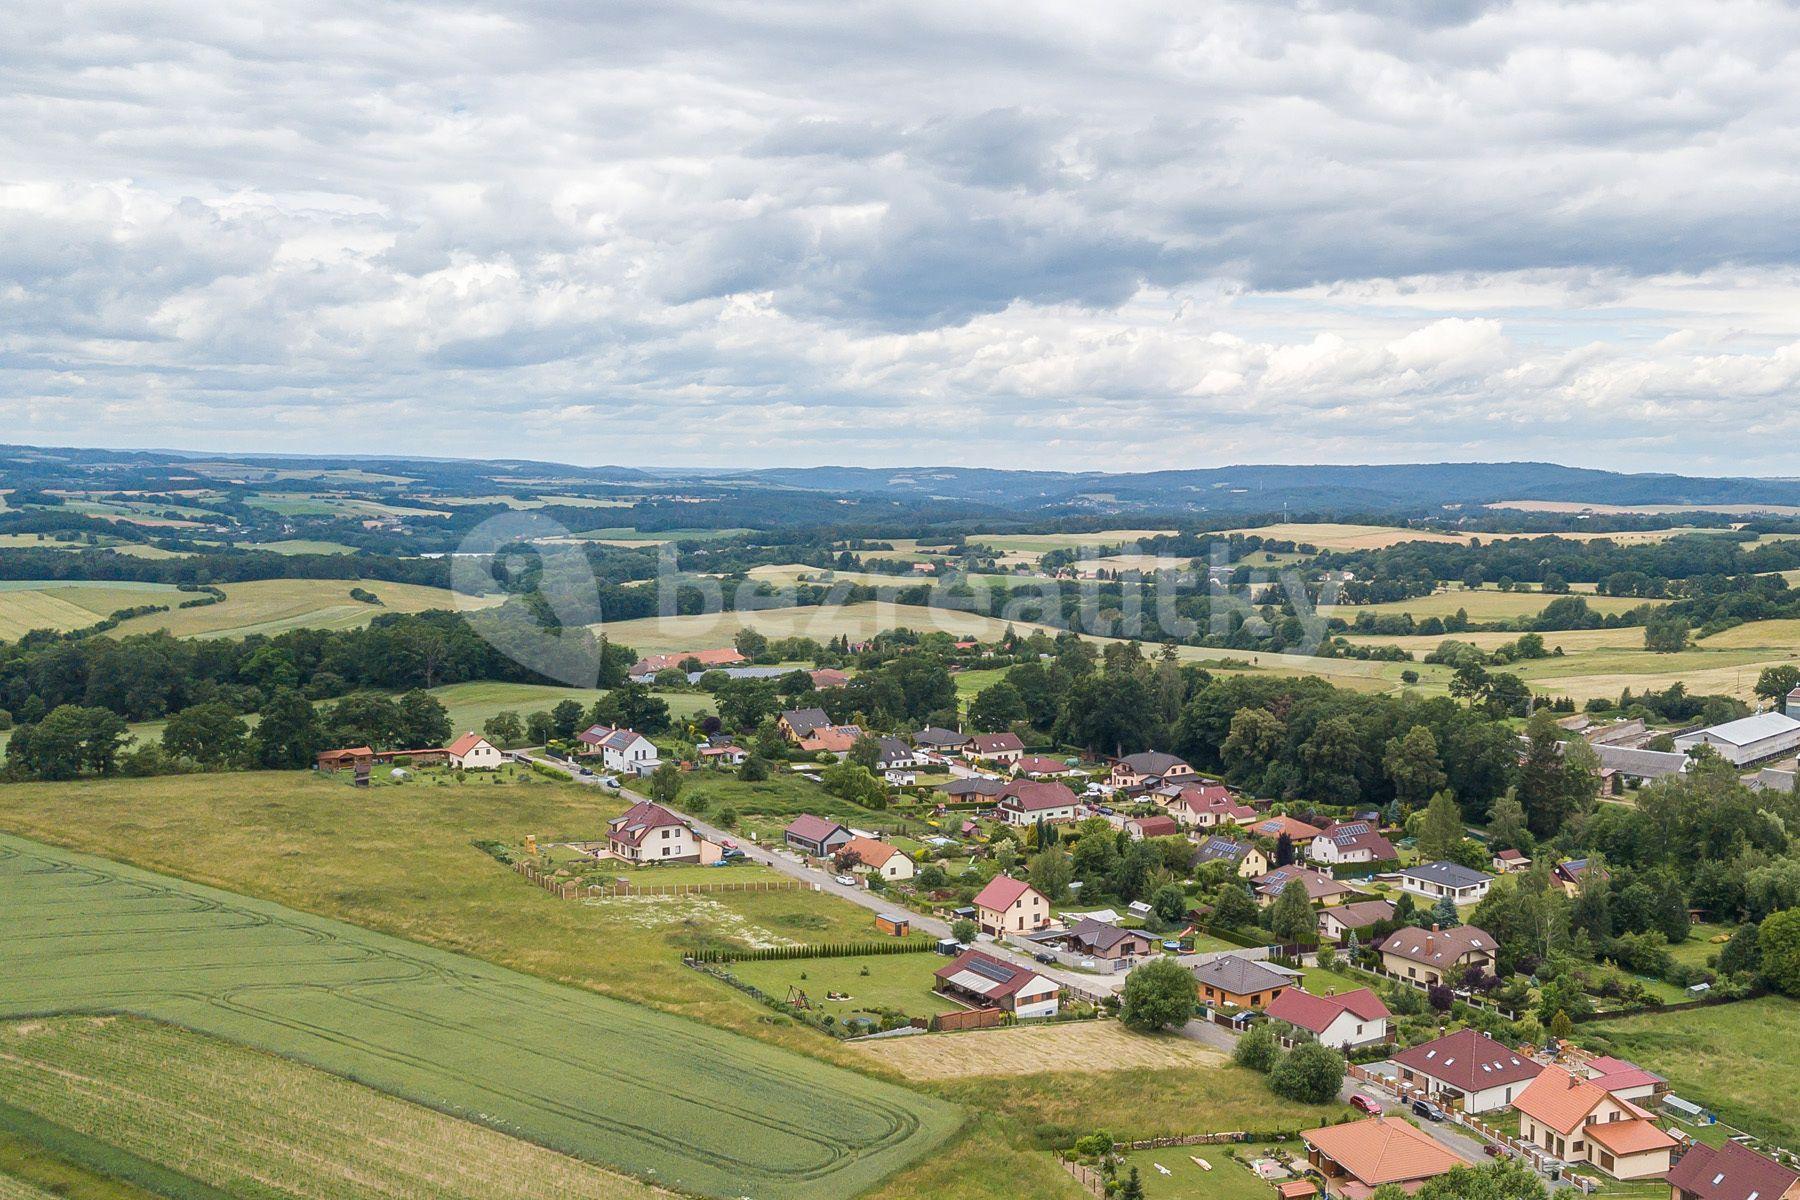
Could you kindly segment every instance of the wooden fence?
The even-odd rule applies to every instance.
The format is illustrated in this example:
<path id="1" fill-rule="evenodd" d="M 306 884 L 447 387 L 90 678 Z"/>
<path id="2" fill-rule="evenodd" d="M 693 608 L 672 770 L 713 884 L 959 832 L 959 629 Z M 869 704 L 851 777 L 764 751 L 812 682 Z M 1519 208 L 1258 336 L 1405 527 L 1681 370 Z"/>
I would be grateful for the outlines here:
<path id="1" fill-rule="evenodd" d="M 1064 1169 L 1089 1193 L 1100 1200 L 1104 1200 L 1106 1195 L 1105 1178 L 1100 1172 L 1081 1163 L 1065 1160 L 1059 1160 Z"/>
<path id="2" fill-rule="evenodd" d="M 930 1030 L 942 1032 L 992 1028 L 1002 1025 L 1008 1015 L 1003 1009 L 971 1010 L 938 1014 L 930 1018 L 927 1026 Z"/>

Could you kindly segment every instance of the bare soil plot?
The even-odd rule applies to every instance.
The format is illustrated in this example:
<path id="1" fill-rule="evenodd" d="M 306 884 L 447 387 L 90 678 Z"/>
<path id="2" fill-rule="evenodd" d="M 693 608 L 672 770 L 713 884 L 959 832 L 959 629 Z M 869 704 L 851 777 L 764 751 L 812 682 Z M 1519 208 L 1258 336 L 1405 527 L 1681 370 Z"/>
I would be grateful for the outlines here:
<path id="1" fill-rule="evenodd" d="M 1174 1035 L 1151 1036 L 1132 1033 L 1113 1021 L 1082 1021 L 946 1034 L 923 1035 L 855 1042 L 852 1046 L 915 1080 L 995 1075 L 1028 1075 L 1057 1070 L 1077 1069 L 1085 1071 L 1219 1066 L 1227 1060 L 1223 1054 L 1207 1045 Z"/>

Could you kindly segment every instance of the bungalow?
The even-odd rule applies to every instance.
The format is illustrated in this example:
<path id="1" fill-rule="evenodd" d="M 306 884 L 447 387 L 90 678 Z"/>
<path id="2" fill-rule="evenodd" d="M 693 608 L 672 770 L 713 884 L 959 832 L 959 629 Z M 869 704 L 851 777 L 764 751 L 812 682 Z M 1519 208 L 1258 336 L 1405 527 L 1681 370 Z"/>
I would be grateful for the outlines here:
<path id="1" fill-rule="evenodd" d="M 1066 930 L 1047 935 L 1039 935 L 1044 940 L 1059 944 L 1074 953 L 1112 962 L 1132 959 L 1148 955 L 1152 948 L 1151 937 L 1142 930 L 1124 928 L 1088 915 Z"/>
<path id="2" fill-rule="evenodd" d="M 1114 762 L 1109 781 L 1113 788 L 1127 791 L 1142 790 L 1164 784 L 1182 784 L 1197 779 L 1197 772 L 1185 761 L 1173 755 L 1152 750 L 1122 757 Z"/>
<path id="3" fill-rule="evenodd" d="M 604 769 L 640 775 L 648 774 L 659 766 L 659 754 L 656 746 L 647 738 L 627 728 L 618 728 L 602 725 L 594 725 L 578 734 L 582 755 L 600 755 Z"/>
<path id="4" fill-rule="evenodd" d="M 814 707 L 785 711 L 780 714 L 777 721 L 778 728 L 786 739 L 797 745 L 817 730 L 830 727 L 832 723 L 828 714 L 821 708 Z"/>
<path id="5" fill-rule="evenodd" d="M 993 878 L 974 899 L 979 929 L 993 937 L 1034 932 L 1050 924 L 1050 906 L 1048 900 L 1028 883 L 1003 874 Z"/>
<path id="6" fill-rule="evenodd" d="M 1199 1001 L 1216 1009 L 1233 1007 L 1245 1010 L 1262 1010 L 1284 992 L 1295 985 L 1294 977 L 1277 972 L 1261 964 L 1234 954 L 1225 954 L 1193 968 Z"/>
<path id="7" fill-rule="evenodd" d="M 810 753 L 830 753 L 842 760 L 863 734 L 862 728 L 855 725 L 816 727 L 799 739 L 799 748 Z"/>
<path id="8" fill-rule="evenodd" d="M 1364 988 L 1332 996 L 1316 996 L 1296 988 L 1290 988 L 1280 993 L 1264 1010 L 1268 1016 L 1310 1033 L 1322 1044 L 1343 1052 L 1389 1041 L 1391 1012 L 1372 990 Z"/>
<path id="9" fill-rule="evenodd" d="M 1471 904 L 1479 901 L 1487 895 L 1494 876 L 1448 861 L 1440 861 L 1401 869 L 1399 875 L 1402 890 L 1436 901 L 1447 896 L 1457 905 Z"/>
<path id="10" fill-rule="evenodd" d="M 1530 868 L 1531 860 L 1519 850 L 1511 848 L 1495 852 L 1490 860 L 1496 874 L 1509 874 L 1522 872 Z"/>
<path id="11" fill-rule="evenodd" d="M 1671 1189 L 1671 1200 L 1800 1200 L 1800 1174 L 1733 1141 L 1726 1141 L 1716 1148 L 1697 1142 L 1692 1144 L 1668 1173 L 1667 1181 Z"/>
<path id="12" fill-rule="evenodd" d="M 1672 1165 L 1672 1153 L 1680 1143 L 1655 1124 L 1651 1114 L 1629 1101 L 1620 1099 L 1590 1081 L 1581 1080 L 1558 1066 L 1547 1067 L 1513 1100 L 1520 1117 L 1520 1139 L 1570 1163 L 1587 1163 L 1622 1181 L 1665 1175 Z"/>
<path id="13" fill-rule="evenodd" d="M 1064 784 L 1018 779 L 1004 785 L 998 796 L 995 815 L 1008 824 L 1021 827 L 1043 822 L 1054 824 L 1072 822 L 1078 818 L 1080 803 L 1075 794 Z"/>
<path id="14" fill-rule="evenodd" d="M 1074 769 L 1062 760 L 1042 755 L 1024 755 L 1013 764 L 1015 774 L 1038 777 L 1060 777 L 1074 773 Z"/>
<path id="15" fill-rule="evenodd" d="M 750 756 L 750 752 L 743 747 L 732 744 L 715 744 L 698 747 L 697 754 L 701 759 L 711 764 L 736 767 L 742 765 Z"/>
<path id="16" fill-rule="evenodd" d="M 711 667 L 724 667 L 748 661 L 745 655 L 732 648 L 677 653 L 649 655 L 641 659 L 627 671 L 628 678 L 637 683 L 651 683 L 664 670 L 688 670 L 682 665 L 690 661 L 697 662 L 702 670 Z"/>
<path id="17" fill-rule="evenodd" d="M 941 785 L 937 789 L 956 801 L 970 802 L 998 797 L 1007 787 L 1006 781 L 985 777 L 975 776 L 953 779 Z"/>
<path id="18" fill-rule="evenodd" d="M 915 873 L 914 863 L 908 856 L 895 847 L 875 839 L 857 836 L 839 848 L 839 854 L 854 854 L 858 860 L 851 870 L 875 875 L 887 882 L 911 879 Z"/>
<path id="19" fill-rule="evenodd" d="M 448 761 L 453 768 L 461 770 L 486 770 L 497 769 L 506 761 L 503 753 L 484 737 L 469 731 L 457 739 L 446 750 Z"/>
<path id="20" fill-rule="evenodd" d="M 1124 831 L 1135 841 L 1142 841 L 1151 838 L 1178 836 L 1180 828 L 1172 817 L 1156 815 L 1152 816 L 1127 818 L 1123 824 Z"/>
<path id="21" fill-rule="evenodd" d="M 964 750 L 969 741 L 967 735 L 939 727 L 928 726 L 915 733 L 912 738 L 914 746 L 922 750 L 945 755 L 958 754 Z"/>
<path id="22" fill-rule="evenodd" d="M 975 949 L 969 949 L 935 972 L 934 991 L 953 1000 L 981 1008 L 999 1008 L 1023 1019 L 1055 1016 L 1058 1010 L 1060 985 L 1033 971 Z"/>
<path id="23" fill-rule="evenodd" d="M 805 854 L 816 857 L 830 857 L 841 847 L 849 843 L 856 836 L 843 826 L 814 815 L 803 814 L 792 821 L 784 830 L 784 836 L 787 844 Z"/>
<path id="24" fill-rule="evenodd" d="M 1015 734 L 1008 732 L 1004 733 L 976 735 L 970 739 L 965 750 L 966 756 L 1010 765 L 1019 761 L 1024 755 L 1023 741 Z"/>
<path id="25" fill-rule="evenodd" d="M 1257 819 L 1257 811 L 1239 800 L 1225 788 L 1217 785 L 1184 785 L 1174 795 L 1159 799 L 1169 814 L 1185 827 L 1210 829 L 1226 825 L 1248 825 Z"/>
<path id="26" fill-rule="evenodd" d="M 849 675 L 841 670 L 834 668 L 821 668 L 809 672 L 813 688 L 820 691 L 843 687 L 849 682 Z"/>
<path id="27" fill-rule="evenodd" d="M 1353 931 L 1361 938 L 1365 931 L 1383 921 L 1392 920 L 1396 910 L 1392 902 L 1384 900 L 1369 900 L 1342 904 L 1324 909 L 1319 914 L 1320 937 L 1339 943 L 1344 942 Z"/>
<path id="28" fill-rule="evenodd" d="M 1460 1102 L 1464 1112 L 1475 1114 L 1509 1107 L 1518 1093 L 1544 1070 L 1542 1064 L 1508 1049 L 1505 1045 L 1474 1029 L 1464 1029 L 1394 1054 L 1392 1061 L 1400 1068 L 1400 1079 L 1445 1104 Z"/>
<path id="29" fill-rule="evenodd" d="M 685 821 L 654 803 L 640 802 L 608 822 L 608 849 L 616 858 L 636 864 L 653 863 L 698 863 L 702 856 L 702 841 Z"/>
<path id="30" fill-rule="evenodd" d="M 1476 927 L 1464 925 L 1447 930 L 1424 930 L 1410 927 L 1398 930 L 1384 938 L 1377 946 L 1384 972 L 1422 987 L 1459 980 L 1473 967 L 1491 973 L 1497 944 L 1493 936 Z"/>
<path id="31" fill-rule="evenodd" d="M 1384 1185 L 1392 1184 L 1411 1194 L 1425 1182 L 1471 1163 L 1403 1119 L 1376 1117 L 1312 1130 L 1301 1134 L 1310 1165 L 1325 1178 L 1327 1190 L 1336 1195 L 1365 1198 Z"/>
<path id="32" fill-rule="evenodd" d="M 1196 851 L 1190 861 L 1190 869 L 1196 869 L 1208 862 L 1223 861 L 1235 864 L 1237 874 L 1245 879 L 1268 874 L 1269 862 L 1264 852 L 1251 843 L 1214 835 L 1199 842 Z"/>
<path id="33" fill-rule="evenodd" d="M 1285 815 L 1274 815 L 1253 824 L 1248 828 L 1252 835 L 1266 838 L 1272 841 L 1279 841 L 1284 834 L 1296 850 L 1304 850 L 1323 831 L 1316 827 Z"/>
<path id="34" fill-rule="evenodd" d="M 1313 869 L 1296 865 L 1277 868 L 1251 880 L 1259 906 L 1267 907 L 1273 904 L 1289 884 L 1298 881 L 1304 888 L 1309 902 L 1327 907 L 1343 903 L 1346 897 L 1358 894 L 1353 889 L 1329 876 Z"/>
<path id="35" fill-rule="evenodd" d="M 1362 821 L 1334 822 L 1312 840 L 1307 850 L 1308 856 L 1316 862 L 1333 866 L 1395 861 L 1399 856 L 1390 841 L 1371 823 Z"/>

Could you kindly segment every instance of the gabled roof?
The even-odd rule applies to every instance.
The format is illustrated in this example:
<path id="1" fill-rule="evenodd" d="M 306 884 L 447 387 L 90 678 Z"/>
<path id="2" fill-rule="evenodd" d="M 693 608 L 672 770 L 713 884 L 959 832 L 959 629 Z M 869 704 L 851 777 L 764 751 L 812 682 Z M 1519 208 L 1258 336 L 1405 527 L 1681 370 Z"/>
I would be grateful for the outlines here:
<path id="1" fill-rule="evenodd" d="M 1036 891 L 1029 883 L 1004 875 L 997 875 L 974 898 L 974 906 L 1003 912 L 1009 909 L 1022 897 Z"/>
<path id="2" fill-rule="evenodd" d="M 1268 1015 L 1316 1034 L 1322 1034 L 1346 1011 L 1364 1022 L 1389 1018 L 1392 1014 L 1374 992 L 1365 988 L 1335 996 L 1318 996 L 1291 987 L 1276 997 L 1265 1009 Z"/>
<path id="3" fill-rule="evenodd" d="M 1472 869 L 1451 861 L 1439 861 L 1405 868 L 1398 873 L 1402 876 L 1433 883 L 1439 886 L 1457 889 L 1475 886 L 1492 880 L 1492 874 Z"/>
<path id="4" fill-rule="evenodd" d="M 999 806 L 1026 812 L 1048 811 L 1078 805 L 1078 799 L 1066 785 L 1060 783 L 1018 779 L 1007 783 L 999 794 Z"/>
<path id="5" fill-rule="evenodd" d="M 1291 865 L 1275 869 L 1251 881 L 1257 892 L 1277 897 L 1291 882 L 1299 881 L 1305 889 L 1308 900 L 1314 902 L 1333 896 L 1351 893 L 1353 889 L 1329 876 L 1310 868 L 1297 865 Z"/>
<path id="6" fill-rule="evenodd" d="M 843 851 L 856 853 L 862 864 L 879 869 L 892 859 L 902 853 L 897 848 L 877 840 L 858 836 L 853 838 L 841 848 Z"/>
<path id="7" fill-rule="evenodd" d="M 1292 841 L 1306 841 L 1318 836 L 1321 831 L 1316 827 L 1285 815 L 1274 815 L 1254 824 L 1250 827 L 1253 833 L 1276 840 L 1285 833 Z"/>
<path id="8" fill-rule="evenodd" d="M 940 786 L 940 790 L 951 796 L 973 795 L 982 796 L 999 796 L 1006 786 L 1004 781 L 979 777 L 954 779 Z"/>
<path id="9" fill-rule="evenodd" d="M 935 977 L 990 1000 L 1026 993 L 1034 994 L 1061 990 L 1053 981 L 1031 970 L 1000 959 L 976 949 L 970 949 L 963 952 L 945 966 L 933 973 Z"/>
<path id="10" fill-rule="evenodd" d="M 1394 955 L 1406 960 L 1432 966 L 1449 967 L 1471 952 L 1483 952 L 1491 956 L 1496 952 L 1497 944 L 1493 936 L 1474 926 L 1459 926 L 1448 930 L 1432 931 L 1410 927 L 1396 931 L 1381 941 L 1377 947 L 1381 953 Z"/>
<path id="11" fill-rule="evenodd" d="M 1363 850 L 1369 852 L 1374 859 L 1384 861 L 1398 858 L 1397 852 L 1390 841 L 1368 822 L 1357 821 L 1333 823 L 1321 833 L 1320 838 L 1330 842 L 1344 852 Z"/>
<path id="12" fill-rule="evenodd" d="M 1533 1079 L 1545 1068 L 1533 1060 L 1510 1050 L 1503 1044 L 1476 1030 L 1465 1029 L 1394 1054 L 1394 1062 L 1465 1092 L 1505 1086 Z"/>
<path id="13" fill-rule="evenodd" d="M 1025 755 L 1018 760 L 1014 767 L 1023 774 L 1042 775 L 1063 774 L 1070 773 L 1072 769 L 1063 760 L 1041 755 Z"/>
<path id="14" fill-rule="evenodd" d="M 1192 859 L 1194 864 L 1219 860 L 1237 862 L 1245 856 L 1250 848 L 1246 843 L 1238 842 L 1226 837 L 1215 835 L 1200 843 Z"/>
<path id="15" fill-rule="evenodd" d="M 816 844 L 822 844 L 826 840 L 840 833 L 850 832 L 839 824 L 811 814 L 802 814 L 794 819 L 784 830 L 785 834 Z"/>
<path id="16" fill-rule="evenodd" d="M 1654 779 L 1684 773 L 1691 763 L 1684 753 L 1652 750 L 1602 744 L 1595 744 L 1593 748 L 1602 767 L 1619 771 L 1627 775 L 1647 779 Z"/>
<path id="17" fill-rule="evenodd" d="M 1292 986 L 1293 979 L 1238 955 L 1227 954 L 1194 968 L 1194 972 L 1197 982 L 1234 995 L 1248 995 L 1273 989 Z"/>
<path id="18" fill-rule="evenodd" d="M 1577 1078 L 1561 1067 L 1551 1066 L 1543 1069 L 1528 1087 L 1515 1097 L 1514 1106 L 1520 1112 L 1562 1134 L 1572 1134 L 1595 1108 L 1609 1098 L 1609 1094 L 1597 1085 Z"/>
<path id="19" fill-rule="evenodd" d="M 1587 1061 L 1587 1067 L 1592 1073 L 1590 1080 L 1608 1092 L 1617 1092 L 1649 1086 L 1657 1086 L 1667 1083 L 1665 1078 L 1628 1061 L 1608 1056 L 1598 1056 Z"/>
<path id="20" fill-rule="evenodd" d="M 1348 903 L 1326 909 L 1321 914 L 1321 918 L 1327 914 L 1332 916 L 1347 929 L 1363 929 L 1392 918 L 1396 910 L 1393 902 L 1377 899 Z"/>
<path id="21" fill-rule="evenodd" d="M 914 749 L 901 739 L 889 736 L 878 737 L 878 766 L 901 761 L 912 762 L 915 758 Z"/>
<path id="22" fill-rule="evenodd" d="M 1145 838 L 1175 836 L 1179 831 L 1179 826 L 1173 818 L 1161 815 L 1129 818 L 1125 824 L 1136 826 L 1141 836 Z"/>
<path id="23" fill-rule="evenodd" d="M 1668 1173 L 1667 1182 L 1674 1187 L 1695 1195 L 1701 1200 L 1777 1200 L 1800 1181 L 1800 1174 L 1735 1142 L 1727 1141 L 1717 1149 L 1696 1141 Z"/>
<path id="24" fill-rule="evenodd" d="M 641 845 L 650 832 L 656 829 L 670 826 L 686 828 L 686 823 L 674 814 L 654 803 L 640 802 L 609 822 L 609 838 L 633 846 Z"/>
<path id="25" fill-rule="evenodd" d="M 456 739 L 447 749 L 447 753 L 453 757 L 463 757 L 480 745 L 487 744 L 487 739 L 475 732 L 469 732 Z"/>
<path id="26" fill-rule="evenodd" d="M 1015 734 L 1006 731 L 1005 733 L 975 735 L 969 742 L 970 747 L 976 754 L 991 754 L 1012 751 L 1023 751 L 1023 741 Z"/>
<path id="27" fill-rule="evenodd" d="M 832 721 L 822 708 L 813 707 L 782 712 L 781 716 L 789 728 L 799 737 L 814 730 L 829 726 Z"/>
<path id="28" fill-rule="evenodd" d="M 1108 951 L 1129 938 L 1145 938 L 1149 936 L 1138 930 L 1128 930 L 1090 916 L 1084 917 L 1062 935 L 1065 940 L 1098 951 Z"/>
<path id="29" fill-rule="evenodd" d="M 1404 1120 L 1377 1117 L 1317 1129 L 1301 1134 L 1302 1140 L 1335 1162 L 1359 1182 L 1372 1189 L 1386 1183 L 1403 1183 L 1431 1178 L 1471 1164 Z"/>
<path id="30" fill-rule="evenodd" d="M 1800 720 L 1776 711 L 1769 711 L 1699 730 L 1682 738 L 1710 738 L 1735 746 L 1746 746 L 1768 738 L 1800 731 Z"/>
<path id="31" fill-rule="evenodd" d="M 1187 768 L 1188 764 L 1182 759 L 1174 755 L 1153 751 L 1147 751 L 1121 757 L 1118 761 L 1118 765 L 1123 766 L 1136 774 L 1161 776 L 1177 768 Z"/>
<path id="32" fill-rule="evenodd" d="M 938 727 L 927 726 L 912 736 L 915 745 L 939 748 L 960 748 L 968 742 L 968 737 L 962 733 Z"/>
<path id="33" fill-rule="evenodd" d="M 1630 1155 L 1660 1150 L 1671 1150 L 1679 1144 L 1673 1137 L 1649 1120 L 1640 1118 L 1609 1122 L 1603 1121 L 1587 1126 L 1585 1131 L 1588 1138 L 1617 1155 Z"/>

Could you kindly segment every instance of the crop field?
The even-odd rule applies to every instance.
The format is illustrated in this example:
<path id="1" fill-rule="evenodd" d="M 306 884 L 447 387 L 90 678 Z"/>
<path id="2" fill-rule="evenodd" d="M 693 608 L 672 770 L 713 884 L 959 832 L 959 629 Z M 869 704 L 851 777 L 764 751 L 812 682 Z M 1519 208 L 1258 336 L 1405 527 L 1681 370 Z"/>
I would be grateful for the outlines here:
<path id="1" fill-rule="evenodd" d="M 906 627 L 920 632 L 943 631 L 957 636 L 994 640 L 1003 634 L 1009 623 L 996 617 L 957 610 L 871 601 L 841 606 L 814 606 L 644 618 L 608 623 L 594 628 L 615 642 L 630 646 L 640 654 L 672 652 L 701 647 L 730 645 L 739 629 L 749 626 L 772 638 L 803 636 L 824 642 L 841 635 L 855 639 L 871 637 L 879 631 Z M 1027 621 L 1012 623 L 1019 632 L 1026 633 L 1040 626 Z"/>
<path id="2" fill-rule="evenodd" d="M 605 689 L 570 688 L 534 684 L 479 681 L 440 686 L 431 691 L 447 709 L 453 730 L 480 730 L 485 722 L 503 711 L 513 711 L 524 717 L 535 711 L 548 710 L 563 700 L 574 699 L 585 709 L 605 693 Z M 711 697 L 700 693 L 671 692 L 658 694 L 669 706 L 672 717 L 686 718 L 711 705 Z"/>
<path id="3" fill-rule="evenodd" d="M 1533 500 L 1512 500 L 1488 503 L 1487 508 L 1554 513 L 1592 513 L 1602 515 L 1663 515 L 1692 512 L 1715 512 L 1734 516 L 1773 515 L 1800 515 L 1800 507 L 1776 504 L 1716 504 L 1694 505 L 1664 504 L 1629 505 Z"/>
<path id="4" fill-rule="evenodd" d="M 1160 529 L 1118 529 L 1081 533 L 1012 534 L 969 534 L 965 540 L 967 544 L 984 546 L 1003 552 L 1037 555 L 1060 549 L 1077 549 L 1134 544 L 1144 538 L 1172 534 L 1174 530 Z"/>
<path id="5" fill-rule="evenodd" d="M 1667 1077 L 1680 1097 L 1716 1111 L 1722 1120 L 1743 1130 L 1791 1146 L 1800 1143 L 1800 1114 L 1793 1105 L 1795 1073 L 1800 1073 L 1800 1002 L 1775 995 L 1750 1001 L 1695 1010 L 1641 1016 L 1584 1026 L 1582 1030 L 1606 1037 L 1616 1053 Z"/>
<path id="6" fill-rule="evenodd" d="M 969 1076 L 1024 1075 L 1071 1069 L 1070 1064 L 1080 1064 L 1080 1070 L 1214 1067 L 1226 1062 L 1224 1054 L 1204 1044 L 1172 1035 L 1154 1036 L 1131 1033 L 1116 1023 L 1095 1021 L 1047 1024 L 856 1043 L 856 1049 L 894 1067 L 913 1079 L 938 1079 Z"/>
<path id="7" fill-rule="evenodd" d="M 1468 643 L 1487 651 L 1516 641 L 1520 634 L 1513 631 L 1469 632 L 1429 635 L 1369 636 L 1347 635 L 1347 640 L 1356 645 L 1394 646 L 1420 657 L 1435 651 L 1444 641 L 1451 640 Z M 1606 649 L 1642 650 L 1644 638 L 1643 627 L 1563 631 L 1548 631 L 1541 634 L 1549 650 L 1560 648 L 1568 655 Z"/>
<path id="8" fill-rule="evenodd" d="M 0 904 L 14 931 L 0 946 L 0 1017 L 124 1013 L 156 1019 L 298 1061 L 636 1176 L 707 1194 L 822 1198 L 852 1195 L 934 1147 L 955 1126 L 955 1110 L 927 1098 L 727 1032 L 289 908 L 10 836 L 0 836 Z"/>
<path id="9" fill-rule="evenodd" d="M 1370 525 L 1335 523 L 1288 523 L 1260 527 L 1235 529 L 1223 532 L 1259 536 L 1267 539 L 1311 545 L 1322 551 L 1346 551 L 1380 549 L 1409 541 L 1466 544 L 1470 536 L 1439 531 Z"/>
<path id="10" fill-rule="evenodd" d="M 1505 592 L 1488 588 L 1472 590 L 1459 587 L 1405 600 L 1360 606 L 1336 606 L 1322 610 L 1325 614 L 1351 620 L 1359 613 L 1386 615 L 1407 613 L 1418 619 L 1451 616 L 1463 610 L 1473 622 L 1535 616 L 1558 597 L 1538 592 Z M 1625 612 L 1646 604 L 1654 605 L 1666 602 L 1631 598 L 1588 595 L 1583 598 L 1591 610 L 1606 615 Z"/>
<path id="11" fill-rule="evenodd" d="M 361 627 L 383 613 L 459 608 L 459 599 L 448 590 L 419 585 L 373 581 L 303 579 L 271 579 L 222 585 L 227 598 L 220 603 L 133 618 L 120 626 L 121 634 L 162 629 L 181 637 L 242 637 L 254 634 L 272 635 L 300 628 L 347 629 Z M 480 607 L 501 601 L 501 596 L 460 598 L 460 607 Z M 359 587 L 380 598 L 380 605 L 351 599 L 350 590 Z"/>
<path id="12" fill-rule="evenodd" d="M 149 604 L 174 605 L 192 596 L 170 585 L 111 581 L 0 581 L 0 638 L 15 639 L 33 629 L 69 630 L 91 625 L 121 609 Z"/>
<path id="13" fill-rule="evenodd" d="M 246 544 L 245 549 L 266 551 L 291 555 L 318 554 L 356 554 L 356 547 L 341 543 L 314 539 L 285 539 L 268 542 Z"/>
<path id="14" fill-rule="evenodd" d="M 1698 641 L 1697 646 L 1711 650 L 1748 649 L 1771 649 L 1800 655 L 1800 619 L 1779 619 L 1744 623 Z"/>
<path id="15" fill-rule="evenodd" d="M 0 1025 L 0 1128 L 13 1123 L 40 1135 L 48 1150 L 89 1169 L 161 1184 L 170 1195 L 186 1198 L 229 1194 L 239 1200 L 350 1200 L 376 1194 L 399 1200 L 518 1200 L 550 1194 L 590 1200 L 648 1200 L 673 1194 L 543 1147 L 287 1060 L 169 1026 L 130 1018 L 65 1017 Z"/>

